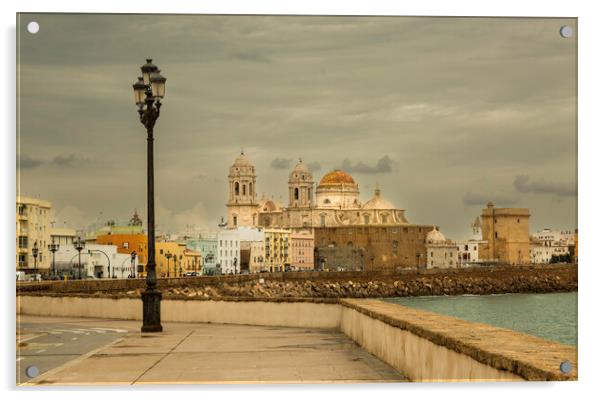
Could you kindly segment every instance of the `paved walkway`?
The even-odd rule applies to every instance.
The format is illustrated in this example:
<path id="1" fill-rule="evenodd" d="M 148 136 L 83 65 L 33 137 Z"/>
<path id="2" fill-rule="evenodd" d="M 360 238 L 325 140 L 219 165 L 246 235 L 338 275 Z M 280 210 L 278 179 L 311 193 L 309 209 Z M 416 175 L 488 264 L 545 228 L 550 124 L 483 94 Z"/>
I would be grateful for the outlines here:
<path id="1" fill-rule="evenodd" d="M 327 329 L 316 329 L 210 324 L 167 323 L 163 325 L 165 332 L 158 334 L 142 334 L 138 331 L 140 322 L 113 320 L 50 318 L 21 316 L 21 323 L 46 325 L 67 324 L 80 329 L 103 328 L 129 331 L 111 343 L 100 347 L 80 357 L 30 380 L 27 384 L 53 384 L 64 385 L 87 384 L 181 384 L 224 383 L 318 383 L 341 382 L 398 382 L 406 380 L 396 370 L 369 354 L 340 332 Z"/>

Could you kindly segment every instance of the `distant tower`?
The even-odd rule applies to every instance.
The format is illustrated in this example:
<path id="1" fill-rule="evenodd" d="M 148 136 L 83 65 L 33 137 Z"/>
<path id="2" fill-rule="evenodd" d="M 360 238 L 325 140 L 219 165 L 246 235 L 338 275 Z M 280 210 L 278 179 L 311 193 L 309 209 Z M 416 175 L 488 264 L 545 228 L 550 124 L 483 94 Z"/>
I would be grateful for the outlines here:
<path id="1" fill-rule="evenodd" d="M 476 216 L 475 221 L 471 224 L 472 230 L 472 239 L 475 240 L 482 240 L 482 227 L 481 220 L 479 216 Z"/>
<path id="2" fill-rule="evenodd" d="M 311 208 L 313 204 L 313 176 L 306 164 L 305 165 L 300 158 L 298 163 L 291 172 L 289 176 L 289 208 Z"/>
<path id="3" fill-rule="evenodd" d="M 245 156 L 243 150 L 230 168 L 228 177 L 229 183 L 229 193 L 227 205 L 228 220 L 226 225 L 230 228 L 242 226 L 257 226 L 258 220 L 257 221 L 258 207 L 256 197 L 256 177 L 254 167 Z"/>

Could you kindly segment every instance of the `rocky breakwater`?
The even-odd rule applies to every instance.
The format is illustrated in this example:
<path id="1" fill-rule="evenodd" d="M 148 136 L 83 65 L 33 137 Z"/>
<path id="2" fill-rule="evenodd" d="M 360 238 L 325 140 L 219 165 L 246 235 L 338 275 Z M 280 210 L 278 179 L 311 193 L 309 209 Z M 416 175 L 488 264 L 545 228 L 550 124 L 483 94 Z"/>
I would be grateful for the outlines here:
<path id="1" fill-rule="evenodd" d="M 471 294 L 478 295 L 509 293 L 536 293 L 576 291 L 578 287 L 576 267 L 562 269 L 549 269 L 502 271 L 486 271 L 482 272 L 426 275 L 420 274 L 381 277 L 367 280 L 338 280 L 334 272 L 331 279 L 309 280 L 294 280 L 264 279 L 235 283 L 225 282 L 213 285 L 197 286 L 191 284 L 164 289 L 164 298 L 173 298 L 183 297 L 203 299 L 228 298 L 365 298 Z M 131 296 L 138 296 L 140 289 L 126 293 Z"/>

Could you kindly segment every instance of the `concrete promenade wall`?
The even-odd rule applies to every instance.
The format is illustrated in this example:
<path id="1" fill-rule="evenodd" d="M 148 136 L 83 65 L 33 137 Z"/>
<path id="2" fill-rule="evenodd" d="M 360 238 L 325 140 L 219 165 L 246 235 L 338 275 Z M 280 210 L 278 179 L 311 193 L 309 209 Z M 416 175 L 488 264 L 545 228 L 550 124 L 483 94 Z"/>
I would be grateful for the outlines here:
<path id="1" fill-rule="evenodd" d="M 413 381 L 490 381 L 523 380 L 575 380 L 577 376 L 577 348 L 528 335 L 483 324 L 469 322 L 445 316 L 375 300 L 363 299 L 318 300 L 283 298 L 263 300 L 231 298 L 222 300 L 182 299 L 167 299 L 162 302 L 162 321 L 167 322 L 202 322 L 316 328 L 335 328 L 340 330 L 369 352 L 394 367 Z M 141 320 L 141 299 L 118 297 L 106 298 L 77 295 L 62 296 L 54 294 L 50 296 L 36 295 L 18 295 L 17 300 L 17 314 L 46 316 L 89 317 Z M 560 373 L 559 364 L 566 359 L 572 363 L 573 371 L 567 375 Z"/>
<path id="2" fill-rule="evenodd" d="M 161 304 L 162 322 L 191 322 L 236 324 L 320 328 L 338 328 L 341 315 L 341 307 L 337 302 L 317 301 L 228 301 L 196 300 L 163 300 Z M 140 299 L 126 298 L 109 298 L 70 296 L 34 296 L 22 295 L 17 297 L 17 314 L 60 317 L 79 317 L 142 320 L 142 307 Z"/>
<path id="3" fill-rule="evenodd" d="M 413 381 L 488 381 L 531 380 L 540 381 L 577 379 L 577 348 L 521 333 L 485 324 L 471 322 L 438 314 L 371 299 L 341 299 L 342 309 L 341 330 L 369 352 L 391 365 Z M 564 360 L 572 364 L 573 370 L 568 374 L 561 373 L 559 367 Z"/>

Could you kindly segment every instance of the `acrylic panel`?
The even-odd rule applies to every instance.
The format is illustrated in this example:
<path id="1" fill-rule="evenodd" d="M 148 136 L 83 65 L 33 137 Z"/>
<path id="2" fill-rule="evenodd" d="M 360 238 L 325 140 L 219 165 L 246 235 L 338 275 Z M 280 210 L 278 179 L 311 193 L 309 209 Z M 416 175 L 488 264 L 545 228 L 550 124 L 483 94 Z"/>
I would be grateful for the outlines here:
<path id="1" fill-rule="evenodd" d="M 577 18 L 533 18 L 362 16 L 61 14 L 21 13 L 17 17 L 16 379 L 17 385 L 48 385 L 354 383 L 577 380 L 577 35 Z"/>

